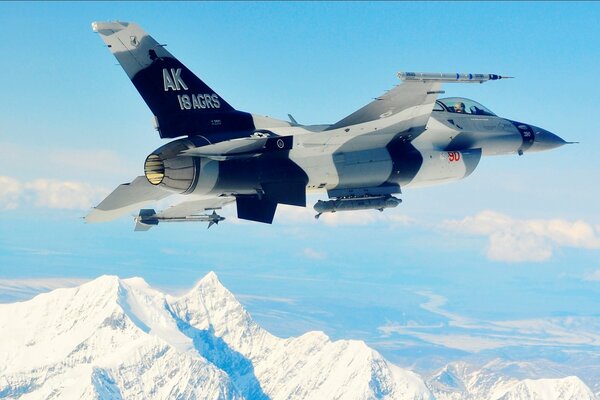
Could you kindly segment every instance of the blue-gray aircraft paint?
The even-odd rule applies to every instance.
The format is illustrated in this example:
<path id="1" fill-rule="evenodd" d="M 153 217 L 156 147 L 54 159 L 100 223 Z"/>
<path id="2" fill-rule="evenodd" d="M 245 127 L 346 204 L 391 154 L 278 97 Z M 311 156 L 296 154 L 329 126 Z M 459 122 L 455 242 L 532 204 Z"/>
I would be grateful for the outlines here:
<path id="1" fill-rule="evenodd" d="M 121 185 L 85 217 L 90 222 L 110 220 L 149 202 L 160 200 L 172 193 L 186 194 L 191 198 L 161 213 L 145 208 L 136 219 L 138 230 L 165 221 L 202 220 L 212 225 L 223 219 L 214 210 L 235 200 L 239 218 L 271 224 L 278 204 L 306 206 L 306 191 L 326 192 L 334 200 L 318 203 L 319 213 L 368 208 L 382 209 L 397 206 L 401 201 L 394 197 L 402 188 L 436 184 L 461 179 L 472 173 L 482 157 L 487 155 L 514 154 L 551 149 L 567 143 L 559 137 L 538 127 L 498 117 L 481 105 L 469 99 L 456 98 L 436 100 L 443 83 L 460 82 L 483 82 L 503 78 L 493 74 L 456 74 L 398 73 L 404 82 L 333 125 L 305 126 L 236 110 L 136 24 L 123 22 L 93 23 L 93 25 L 130 78 L 156 118 L 156 127 L 162 138 L 179 138 L 155 150 L 145 161 L 146 184 L 138 177 L 130 184 Z M 204 211 L 213 212 L 209 215 L 197 215 Z"/>

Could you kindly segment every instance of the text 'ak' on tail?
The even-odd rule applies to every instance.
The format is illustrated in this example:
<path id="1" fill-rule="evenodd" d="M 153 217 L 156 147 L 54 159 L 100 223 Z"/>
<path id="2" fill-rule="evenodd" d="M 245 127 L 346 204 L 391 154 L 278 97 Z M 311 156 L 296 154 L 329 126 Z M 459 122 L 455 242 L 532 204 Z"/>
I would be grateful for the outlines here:
<path id="1" fill-rule="evenodd" d="M 172 138 L 182 136 L 204 135 L 236 131 L 253 130 L 254 126 L 251 114 L 236 110 L 171 54 L 159 43 L 136 24 L 124 22 L 93 22 L 92 27 L 95 32 L 99 33 L 104 41 L 125 71 L 156 118 L 156 126 L 161 138 Z"/>

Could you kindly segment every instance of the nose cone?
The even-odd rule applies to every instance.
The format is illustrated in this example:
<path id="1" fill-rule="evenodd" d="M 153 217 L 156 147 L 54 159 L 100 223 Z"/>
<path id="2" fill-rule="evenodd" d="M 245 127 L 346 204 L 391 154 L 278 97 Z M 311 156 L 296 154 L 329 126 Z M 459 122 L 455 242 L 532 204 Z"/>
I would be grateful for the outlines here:
<path id="1" fill-rule="evenodd" d="M 527 151 L 543 151 L 553 149 L 561 146 L 568 143 L 557 135 L 539 127 L 531 126 L 533 130 L 534 134 L 534 141 L 532 145 Z"/>

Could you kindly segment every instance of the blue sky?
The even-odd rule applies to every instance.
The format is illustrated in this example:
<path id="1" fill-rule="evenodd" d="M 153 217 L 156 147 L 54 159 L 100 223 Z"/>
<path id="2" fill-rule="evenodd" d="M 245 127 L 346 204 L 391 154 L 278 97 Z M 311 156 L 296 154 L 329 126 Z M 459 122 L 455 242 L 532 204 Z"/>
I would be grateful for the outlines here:
<path id="1" fill-rule="evenodd" d="M 283 336 L 320 328 L 335 338 L 364 338 L 393 360 L 425 350 L 458 358 L 464 351 L 439 339 L 454 333 L 478 339 L 495 334 L 493 321 L 519 320 L 524 328 L 543 318 L 600 318 L 600 213 L 596 202 L 600 194 L 600 138 L 597 43 L 599 3 L 473 3 L 273 3 L 134 3 L 0 3 L 1 71 L 0 186 L 0 301 L 18 298 L 11 284 L 26 282 L 44 288 L 75 278 L 88 279 L 104 274 L 144 277 L 150 284 L 178 292 L 213 269 L 265 327 Z M 449 185 L 404 191 L 402 205 L 385 213 L 366 212 L 315 222 L 309 210 L 281 209 L 273 226 L 245 223 L 229 220 L 208 232 L 202 224 L 165 225 L 145 233 L 134 233 L 130 218 L 101 225 L 85 225 L 80 217 L 110 190 L 140 174 L 144 157 L 163 143 L 152 129 L 151 115 L 131 83 L 90 26 L 92 20 L 130 20 L 139 23 L 236 108 L 284 119 L 289 112 L 301 123 L 335 122 L 397 83 L 396 71 L 451 71 L 506 74 L 518 79 L 478 85 L 449 85 L 445 93 L 476 99 L 501 116 L 541 126 L 579 144 L 544 153 L 483 159 L 472 177 Z M 583 338 L 599 326 L 595 321 L 576 331 Z M 568 340 L 559 335 L 548 346 L 567 346 Z M 446 300 L 439 308 L 427 306 L 437 295 Z M 600 342 L 584 346 L 582 352 L 597 348 Z M 515 344 L 506 339 L 499 347 Z"/>

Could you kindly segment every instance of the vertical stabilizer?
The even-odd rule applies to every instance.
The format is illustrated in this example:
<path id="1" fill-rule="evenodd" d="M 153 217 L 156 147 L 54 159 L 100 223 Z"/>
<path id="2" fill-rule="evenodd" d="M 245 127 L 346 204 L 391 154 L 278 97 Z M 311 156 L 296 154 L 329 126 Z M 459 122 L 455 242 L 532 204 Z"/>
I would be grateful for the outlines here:
<path id="1" fill-rule="evenodd" d="M 206 135 L 255 129 L 251 114 L 236 110 L 170 53 L 136 24 L 125 22 L 93 22 L 92 29 L 99 34 L 125 71 L 156 118 L 156 127 L 162 138 L 171 138 L 188 135 Z"/>

